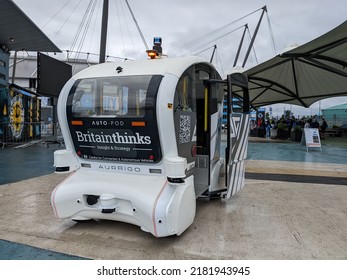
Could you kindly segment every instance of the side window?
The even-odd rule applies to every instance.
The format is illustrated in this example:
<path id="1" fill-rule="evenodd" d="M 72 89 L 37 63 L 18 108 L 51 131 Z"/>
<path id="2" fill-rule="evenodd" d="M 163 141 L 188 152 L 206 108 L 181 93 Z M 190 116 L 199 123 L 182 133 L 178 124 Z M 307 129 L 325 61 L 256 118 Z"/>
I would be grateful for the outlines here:
<path id="1" fill-rule="evenodd" d="M 211 94 L 212 92 L 211 101 L 211 114 L 212 114 L 216 113 L 219 109 L 219 106 L 221 106 L 224 98 L 224 95 L 223 84 L 212 84 L 211 87 Z"/>
<path id="2" fill-rule="evenodd" d="M 216 125 L 219 115 L 216 114 L 221 107 L 224 94 L 222 84 L 216 83 L 205 83 L 210 79 L 216 79 L 220 80 L 218 73 L 208 65 L 203 63 L 191 66 L 182 74 L 177 84 L 174 101 L 174 120 L 178 155 L 187 159 L 188 163 L 193 162 L 197 153 L 203 155 L 210 155 L 211 130 L 214 134 L 218 129 Z M 215 126 L 211 127 L 211 117 Z"/>
<path id="3" fill-rule="evenodd" d="M 192 66 L 185 71 L 182 75 L 179 80 L 175 91 L 174 104 L 174 113 L 175 131 L 177 144 L 178 154 L 179 156 L 187 158 L 188 163 L 195 161 L 195 151 L 194 153 L 196 142 L 196 79 L 195 66 Z"/>
<path id="4" fill-rule="evenodd" d="M 195 112 L 196 110 L 196 97 L 194 69 L 195 68 L 191 67 L 182 75 L 180 79 L 176 88 L 174 106 L 175 110 L 176 111 L 191 112 Z"/>

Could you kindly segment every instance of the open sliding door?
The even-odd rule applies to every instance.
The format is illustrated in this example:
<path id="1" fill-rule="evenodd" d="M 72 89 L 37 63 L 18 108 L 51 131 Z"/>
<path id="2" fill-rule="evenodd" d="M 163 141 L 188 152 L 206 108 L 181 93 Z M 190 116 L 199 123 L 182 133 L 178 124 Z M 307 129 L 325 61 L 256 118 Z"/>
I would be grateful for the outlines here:
<path id="1" fill-rule="evenodd" d="M 234 73 L 227 76 L 227 136 L 226 161 L 226 181 L 227 193 L 226 198 L 229 198 L 242 189 L 245 183 L 245 160 L 247 156 L 247 152 L 249 131 L 249 115 L 250 107 L 247 75 L 240 73 Z M 238 96 L 243 103 L 236 110 L 233 104 L 233 100 Z"/>

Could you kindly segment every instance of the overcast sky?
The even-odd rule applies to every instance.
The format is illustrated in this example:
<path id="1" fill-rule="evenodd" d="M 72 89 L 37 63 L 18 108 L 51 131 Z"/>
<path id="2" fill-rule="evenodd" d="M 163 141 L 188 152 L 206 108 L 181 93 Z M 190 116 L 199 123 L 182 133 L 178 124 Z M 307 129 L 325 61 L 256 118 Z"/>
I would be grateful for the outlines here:
<path id="1" fill-rule="evenodd" d="M 266 4 L 267 10 L 264 16 L 252 51 L 247 61 L 246 68 L 249 68 L 278 54 L 285 48 L 306 43 L 336 27 L 347 19 L 346 13 L 347 5 L 346 0 L 225 0 L 153 0 L 149 1 L 137 0 L 128 0 L 140 28 L 148 45 L 152 48 L 152 38 L 157 35 L 163 38 L 163 52 L 172 57 L 196 54 L 210 60 L 213 50 L 213 46 L 217 45 L 217 51 L 212 62 L 223 76 L 227 74 L 232 67 L 245 25 L 247 23 L 249 28 L 239 60 L 237 65 L 242 65 L 245 53 L 260 17 L 262 13 L 262 9 Z M 97 0 L 95 5 L 89 6 L 89 13 L 85 14 L 90 0 L 13 0 L 61 50 L 79 51 L 98 54 L 99 50 L 101 11 L 103 1 Z M 141 38 L 124 0 L 109 0 L 110 7 L 107 48 L 106 53 L 110 56 L 109 60 L 114 60 L 116 56 L 132 59 L 145 59 L 145 46 Z M 311 108 L 304 111 L 292 106 L 291 109 L 298 114 L 317 114 L 319 105 L 315 103 Z M 322 101 L 321 108 L 329 107 L 336 104 L 347 103 L 347 98 L 341 98 L 334 102 Z M 290 108 L 282 104 L 273 108 L 274 113 Z M 97 56 L 89 55 L 90 60 L 98 60 Z M 84 25 L 81 24 L 85 15 Z"/>

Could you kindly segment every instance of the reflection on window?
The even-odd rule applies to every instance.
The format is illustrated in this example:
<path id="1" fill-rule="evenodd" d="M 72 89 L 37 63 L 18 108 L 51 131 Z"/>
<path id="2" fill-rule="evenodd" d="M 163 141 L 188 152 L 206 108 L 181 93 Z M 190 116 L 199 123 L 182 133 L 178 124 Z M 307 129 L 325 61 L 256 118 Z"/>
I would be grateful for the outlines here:
<path id="1" fill-rule="evenodd" d="M 80 80 L 72 93 L 73 94 L 72 103 L 72 112 L 74 117 L 115 117 L 119 116 L 126 117 L 142 117 L 145 113 L 146 96 L 149 83 L 152 77 L 150 76 L 134 76 L 132 77 L 120 77 L 102 78 L 86 79 Z"/>
<path id="2" fill-rule="evenodd" d="M 188 112 L 193 112 L 196 110 L 195 101 L 195 96 L 196 92 L 194 84 L 194 81 L 191 74 L 187 71 L 189 73 L 187 73 L 181 77 L 176 88 L 175 101 L 175 110 L 183 111 Z"/>

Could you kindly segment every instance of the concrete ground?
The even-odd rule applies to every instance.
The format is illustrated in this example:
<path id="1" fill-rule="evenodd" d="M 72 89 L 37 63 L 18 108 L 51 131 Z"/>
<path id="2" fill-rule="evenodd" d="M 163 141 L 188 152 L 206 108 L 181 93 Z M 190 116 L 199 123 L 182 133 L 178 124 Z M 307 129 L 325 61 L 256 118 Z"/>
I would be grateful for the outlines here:
<path id="1" fill-rule="evenodd" d="M 125 259 L 341 259 L 347 260 L 347 163 L 289 161 L 285 158 L 270 159 L 256 159 L 255 150 L 246 163 L 246 187 L 230 200 L 214 199 L 198 199 L 195 221 L 182 235 L 163 238 L 154 238 L 151 234 L 141 231 L 139 227 L 124 223 L 107 221 L 94 221 L 86 223 L 78 223 L 68 220 L 59 220 L 54 217 L 50 202 L 51 191 L 67 176 L 60 174 L 49 174 L 16 182 L 0 184 L 0 237 L 3 243 L 13 242 L 47 250 L 56 253 L 56 258 Z M 341 149 L 336 158 L 346 153 L 347 149 Z M 321 156 L 320 152 L 311 152 L 310 156 Z M 1 259 L 7 259 L 6 254 L 0 253 Z M 267 143 L 263 143 L 261 147 L 266 150 Z M 34 259 L 28 255 L 21 258 Z M 250 142 L 250 151 L 255 146 Z"/>

